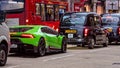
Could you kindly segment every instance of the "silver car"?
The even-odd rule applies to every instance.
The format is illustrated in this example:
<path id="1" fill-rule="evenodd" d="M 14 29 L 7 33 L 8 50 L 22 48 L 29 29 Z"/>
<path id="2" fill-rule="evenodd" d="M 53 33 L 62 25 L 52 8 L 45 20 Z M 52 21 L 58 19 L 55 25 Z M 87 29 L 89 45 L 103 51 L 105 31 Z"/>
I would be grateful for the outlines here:
<path id="1" fill-rule="evenodd" d="M 5 23 L 5 13 L 2 11 L 0 11 L 0 66 L 4 66 L 6 63 L 7 59 L 7 55 L 9 51 L 10 47 L 10 40 L 9 29 Z"/>

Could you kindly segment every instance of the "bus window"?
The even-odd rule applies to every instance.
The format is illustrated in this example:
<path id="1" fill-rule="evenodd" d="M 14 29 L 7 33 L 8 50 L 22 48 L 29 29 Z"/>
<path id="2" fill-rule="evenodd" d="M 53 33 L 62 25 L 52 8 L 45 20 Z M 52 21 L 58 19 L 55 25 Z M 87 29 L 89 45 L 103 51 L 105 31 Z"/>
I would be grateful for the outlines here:
<path id="1" fill-rule="evenodd" d="M 54 21 L 54 6 L 52 5 L 46 5 L 47 10 L 46 13 L 46 20 L 49 21 Z"/>
<path id="2" fill-rule="evenodd" d="M 41 12 L 40 10 L 41 20 L 44 21 L 46 20 L 45 9 L 45 4 L 41 4 L 40 8 Z"/>
<path id="3" fill-rule="evenodd" d="M 55 21 L 58 20 L 59 20 L 59 6 L 57 5 L 55 5 Z"/>
<path id="4" fill-rule="evenodd" d="M 40 4 L 38 3 L 36 3 L 36 15 L 40 15 Z"/>
<path id="5" fill-rule="evenodd" d="M 59 18 L 61 18 L 61 17 L 65 12 L 66 7 L 65 6 L 61 6 L 60 4 L 59 9 Z"/>

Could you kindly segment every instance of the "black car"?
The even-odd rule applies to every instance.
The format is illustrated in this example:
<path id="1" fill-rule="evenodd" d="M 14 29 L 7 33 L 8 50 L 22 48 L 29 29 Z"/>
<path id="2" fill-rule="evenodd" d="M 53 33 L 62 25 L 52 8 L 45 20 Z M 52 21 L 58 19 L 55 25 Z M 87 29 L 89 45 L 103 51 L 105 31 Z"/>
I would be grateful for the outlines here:
<path id="1" fill-rule="evenodd" d="M 104 13 L 106 14 L 102 14 L 101 17 L 119 17 L 120 20 L 120 13 Z"/>
<path id="2" fill-rule="evenodd" d="M 111 44 L 112 42 L 116 42 L 116 43 L 120 42 L 120 38 L 119 40 L 120 36 L 120 18 L 117 16 L 105 16 L 107 17 L 102 17 L 102 24 L 103 28 L 105 28 L 109 33 L 108 32 L 109 44 Z"/>
<path id="3" fill-rule="evenodd" d="M 101 44 L 105 47 L 107 47 L 108 43 L 108 38 L 106 33 L 102 27 L 101 29 L 101 21 L 100 16 L 93 12 L 75 12 L 71 13 L 66 13 L 62 16 L 60 24 L 60 28 L 59 31 L 60 29 L 60 34 L 64 34 L 67 38 L 67 42 L 70 44 L 75 44 L 80 45 L 81 43 L 83 48 L 86 44 L 88 44 L 88 48 L 93 49 L 94 47 L 94 45 L 98 44 L 102 45 Z"/>

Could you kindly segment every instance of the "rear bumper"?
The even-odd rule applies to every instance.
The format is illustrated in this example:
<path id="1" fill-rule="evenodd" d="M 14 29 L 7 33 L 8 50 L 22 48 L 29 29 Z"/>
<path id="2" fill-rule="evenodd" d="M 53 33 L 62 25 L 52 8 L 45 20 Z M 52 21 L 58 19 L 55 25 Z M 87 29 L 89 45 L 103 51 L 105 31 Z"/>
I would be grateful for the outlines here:
<path id="1" fill-rule="evenodd" d="M 37 47 L 32 45 L 21 42 L 19 39 L 11 39 L 11 44 L 12 44 L 10 48 L 10 53 L 23 52 L 32 52 L 36 53 L 37 51 Z"/>
<path id="2" fill-rule="evenodd" d="M 77 38 L 68 38 L 67 41 L 68 44 L 80 44 L 86 41 L 83 40 L 85 39 Z"/>

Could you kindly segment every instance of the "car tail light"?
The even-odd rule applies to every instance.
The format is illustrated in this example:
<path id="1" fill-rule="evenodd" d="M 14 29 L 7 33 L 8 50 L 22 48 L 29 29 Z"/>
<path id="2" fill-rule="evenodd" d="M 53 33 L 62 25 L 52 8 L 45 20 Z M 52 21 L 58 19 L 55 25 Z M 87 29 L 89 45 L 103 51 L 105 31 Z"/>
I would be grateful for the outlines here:
<path id="1" fill-rule="evenodd" d="M 21 37 L 24 38 L 33 38 L 35 37 L 31 34 L 22 34 Z"/>
<path id="2" fill-rule="evenodd" d="M 118 29 L 118 33 L 120 36 L 120 26 Z"/>
<path id="3" fill-rule="evenodd" d="M 85 37 L 88 36 L 88 29 L 86 27 L 84 30 L 84 35 Z"/>

